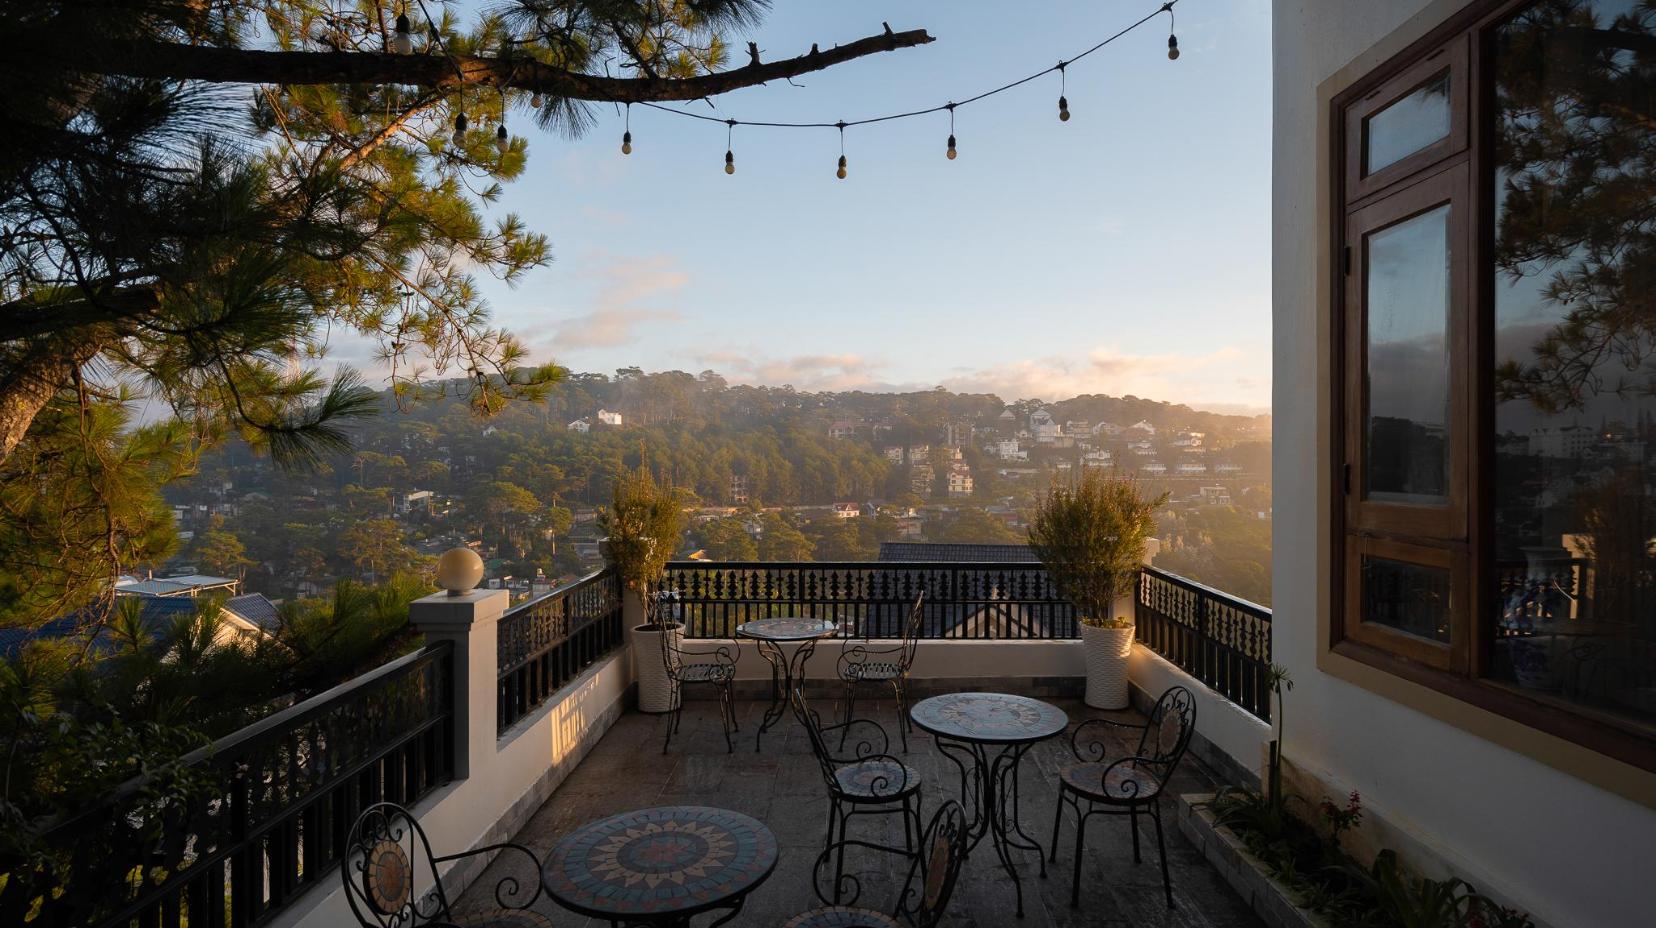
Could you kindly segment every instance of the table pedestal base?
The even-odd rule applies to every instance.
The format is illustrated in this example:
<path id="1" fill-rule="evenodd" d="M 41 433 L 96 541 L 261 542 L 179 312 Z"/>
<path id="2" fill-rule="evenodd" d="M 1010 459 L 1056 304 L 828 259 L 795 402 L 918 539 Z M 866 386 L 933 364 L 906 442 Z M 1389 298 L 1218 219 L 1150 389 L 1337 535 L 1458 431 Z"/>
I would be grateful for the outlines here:
<path id="1" fill-rule="evenodd" d="M 1024 915 L 1021 882 L 1012 859 L 1013 850 L 1034 850 L 1037 854 L 1041 877 L 1046 878 L 1046 856 L 1039 842 L 1023 830 L 1019 818 L 1019 772 L 1022 759 L 1033 743 L 999 744 L 970 743 L 937 737 L 938 749 L 958 767 L 960 774 L 962 804 L 974 810 L 974 817 L 968 829 L 968 852 L 988 836 L 999 860 L 1015 887 L 1018 918 Z"/>

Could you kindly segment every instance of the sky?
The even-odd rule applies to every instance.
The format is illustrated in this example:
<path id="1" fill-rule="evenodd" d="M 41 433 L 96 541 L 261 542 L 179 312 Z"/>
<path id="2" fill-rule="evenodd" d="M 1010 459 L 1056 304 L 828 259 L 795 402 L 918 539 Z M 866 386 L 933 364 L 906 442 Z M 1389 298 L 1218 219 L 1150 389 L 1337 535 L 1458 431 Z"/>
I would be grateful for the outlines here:
<path id="1" fill-rule="evenodd" d="M 1270 396 L 1269 233 L 1269 0 L 1181 0 L 1175 11 L 1181 58 L 1167 59 L 1165 15 L 1068 68 L 1069 122 L 1057 120 L 1057 74 L 956 110 L 957 159 L 945 160 L 948 117 L 944 113 L 846 130 L 847 179 L 834 177 L 840 142 L 834 129 L 735 128 L 735 175 L 724 174 L 725 126 L 632 107 L 633 153 L 621 154 L 622 117 L 606 106 L 595 129 L 574 142 L 540 130 L 519 115 L 510 126 L 529 141 L 529 166 L 501 202 L 552 241 L 554 261 L 510 287 L 491 279 L 482 283 L 499 322 L 522 337 L 535 357 L 581 371 L 714 369 L 733 382 L 793 386 L 802 390 L 955 390 L 1054 400 L 1081 393 L 1130 394 L 1228 412 L 1265 412 Z M 1067 0 L 1030 4 L 922 0 L 781 1 L 751 35 L 767 61 L 893 29 L 926 28 L 937 42 L 856 60 L 785 83 L 750 88 L 686 107 L 723 119 L 833 122 L 919 108 L 968 97 L 1075 55 L 1155 8 L 1153 0 Z"/>

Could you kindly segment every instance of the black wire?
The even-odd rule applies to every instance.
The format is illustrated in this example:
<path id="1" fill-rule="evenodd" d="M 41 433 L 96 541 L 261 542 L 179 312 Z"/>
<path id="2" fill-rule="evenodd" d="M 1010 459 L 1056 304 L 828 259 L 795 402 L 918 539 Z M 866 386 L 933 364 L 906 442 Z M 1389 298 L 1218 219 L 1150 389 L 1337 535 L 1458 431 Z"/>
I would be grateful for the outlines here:
<path id="1" fill-rule="evenodd" d="M 775 128 L 838 128 L 843 133 L 844 128 L 928 115 L 973 103 L 1017 87 L 1056 71 L 1061 71 L 1067 66 L 1098 51 L 1165 12 L 1172 16 L 1173 7 L 1179 0 L 1168 0 L 1146 16 L 1060 64 L 1051 66 L 1022 78 L 956 102 L 920 109 L 861 119 L 830 122 L 785 122 L 740 120 L 742 125 Z M 641 105 L 672 114 L 705 121 L 724 123 L 728 117 L 720 117 L 691 112 L 648 101 L 638 101 Z"/>

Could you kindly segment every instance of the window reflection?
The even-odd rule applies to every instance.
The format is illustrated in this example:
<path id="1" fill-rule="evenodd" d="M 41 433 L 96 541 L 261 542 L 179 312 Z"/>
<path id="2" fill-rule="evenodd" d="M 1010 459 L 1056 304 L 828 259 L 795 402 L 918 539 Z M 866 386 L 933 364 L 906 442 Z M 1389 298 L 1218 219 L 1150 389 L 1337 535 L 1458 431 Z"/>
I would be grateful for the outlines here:
<path id="1" fill-rule="evenodd" d="M 1448 136 L 1451 127 L 1450 88 L 1450 73 L 1444 72 L 1365 120 L 1364 175 L 1372 174 Z"/>
<path id="2" fill-rule="evenodd" d="M 1497 166 L 1492 180 L 1497 224 L 1495 285 L 1496 417 L 1494 492 L 1497 581 L 1493 676 L 1523 688 L 1649 723 L 1656 720 L 1656 477 L 1651 451 L 1656 434 L 1656 228 L 1650 205 L 1656 202 L 1655 70 L 1635 57 L 1656 35 L 1656 8 L 1634 0 L 1536 4 L 1495 31 Z"/>

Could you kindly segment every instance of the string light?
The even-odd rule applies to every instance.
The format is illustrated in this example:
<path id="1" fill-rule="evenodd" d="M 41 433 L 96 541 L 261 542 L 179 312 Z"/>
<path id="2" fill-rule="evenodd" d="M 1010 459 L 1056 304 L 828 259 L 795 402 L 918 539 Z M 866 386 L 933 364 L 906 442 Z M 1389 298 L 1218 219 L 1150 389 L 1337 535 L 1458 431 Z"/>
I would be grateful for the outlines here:
<path id="1" fill-rule="evenodd" d="M 407 55 L 413 53 L 413 43 L 410 23 L 405 7 L 399 14 L 396 20 L 392 46 L 394 53 L 401 55 Z"/>
<path id="2" fill-rule="evenodd" d="M 456 148 L 462 146 L 468 122 L 466 114 L 462 111 L 456 115 L 454 122 L 454 127 L 451 139 Z"/>
<path id="3" fill-rule="evenodd" d="M 732 140 L 734 126 L 738 123 L 734 118 L 727 120 L 727 150 L 725 154 L 724 172 L 728 175 L 734 175 L 735 169 Z"/>
<path id="4" fill-rule="evenodd" d="M 632 135 L 630 131 L 630 111 L 631 103 L 628 103 L 626 108 L 625 125 L 621 150 L 624 155 L 629 155 L 632 151 Z"/>
<path id="5" fill-rule="evenodd" d="M 1179 54 L 1176 36 L 1173 32 L 1173 11 L 1178 0 L 1167 0 L 1151 12 L 1076 55 L 1029 75 L 960 100 L 934 106 L 847 121 L 823 122 L 752 121 L 695 112 L 649 101 L 638 101 L 641 105 L 678 116 L 705 121 L 770 128 L 811 129 L 833 128 L 839 131 L 841 147 L 836 176 L 841 179 L 847 178 L 847 159 L 844 152 L 844 133 L 846 128 L 918 117 L 943 111 L 950 114 L 950 134 L 945 156 L 953 160 L 958 154 L 954 133 L 954 109 L 1016 88 L 1055 71 L 1060 73 L 1059 120 L 1068 121 L 1070 117 L 1067 95 L 1067 67 L 1099 51 L 1164 13 L 1169 15 L 1168 58 L 1177 61 Z M 630 123 L 624 138 L 623 153 L 630 152 Z M 730 172 L 734 170 L 733 157 L 726 162 Z"/>
<path id="6" fill-rule="evenodd" d="M 508 131 L 503 121 L 498 128 L 495 137 L 495 143 L 498 150 L 503 153 L 508 151 L 510 144 Z"/>
<path id="7" fill-rule="evenodd" d="M 1061 84 L 1061 94 L 1058 101 L 1058 117 L 1060 121 L 1068 122 L 1070 115 L 1067 98 L 1067 62 L 1060 61 L 1057 67 L 1060 74 Z"/>
<path id="8" fill-rule="evenodd" d="M 530 99 L 530 104 L 531 108 L 537 109 L 541 108 L 543 101 L 541 93 L 537 90 L 532 95 Z"/>

